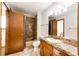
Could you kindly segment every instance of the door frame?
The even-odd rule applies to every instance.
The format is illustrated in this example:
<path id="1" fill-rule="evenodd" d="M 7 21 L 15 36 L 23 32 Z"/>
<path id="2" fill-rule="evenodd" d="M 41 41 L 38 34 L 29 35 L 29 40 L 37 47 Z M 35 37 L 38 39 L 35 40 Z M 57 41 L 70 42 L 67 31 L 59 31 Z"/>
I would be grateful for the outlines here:
<path id="1" fill-rule="evenodd" d="M 63 20 L 63 38 L 65 34 L 65 22 L 64 18 L 56 20 L 59 21 Z"/>
<path id="2" fill-rule="evenodd" d="M 5 55 L 7 51 L 8 53 L 8 48 L 5 48 L 9 46 L 7 45 L 6 44 L 7 43 L 9 42 L 6 42 L 8 39 L 7 40 L 8 36 L 7 34 L 6 36 L 6 34 L 8 31 L 7 27 L 8 29 L 8 27 L 7 25 L 5 30 L 6 30 L 5 32 L 5 47 L 2 48 L 6 51 L 4 53 Z M 9 9 L 6 2 L 2 2 L 3 6 L 4 5 L 6 9 L 5 11 L 6 13 L 6 25 L 8 23 L 7 20 L 8 18 L 7 17 L 9 17 L 8 13 L 9 11 Z M 3 27 L 3 29 L 4 29 L 4 28 Z"/>
<path id="3" fill-rule="evenodd" d="M 79 3 L 78 1 L 78 5 L 77 14 L 78 12 L 77 17 L 77 39 L 78 41 L 77 40 L 78 48 L 77 46 L 78 54 L 79 57 Z"/>

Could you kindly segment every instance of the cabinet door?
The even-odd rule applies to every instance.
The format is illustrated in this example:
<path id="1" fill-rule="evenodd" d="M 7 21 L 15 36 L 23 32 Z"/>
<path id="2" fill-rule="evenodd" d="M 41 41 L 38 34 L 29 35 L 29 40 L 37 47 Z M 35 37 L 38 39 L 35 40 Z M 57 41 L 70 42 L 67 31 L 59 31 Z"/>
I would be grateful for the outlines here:
<path id="1" fill-rule="evenodd" d="M 24 46 L 23 41 L 23 15 L 19 13 L 14 12 L 10 12 L 10 21 L 9 19 L 7 25 L 9 25 L 8 29 L 10 30 L 5 34 L 9 36 L 6 42 L 6 45 L 9 45 L 5 48 L 8 49 L 7 54 L 16 53 L 14 52 L 22 51 Z"/>
<path id="2" fill-rule="evenodd" d="M 44 51 L 44 56 L 53 56 L 53 46 L 49 44 L 46 42 L 44 42 L 44 49 L 43 47 Z"/>
<path id="3" fill-rule="evenodd" d="M 44 47 L 44 56 L 50 56 L 50 52 L 48 48 Z"/>
<path id="4" fill-rule="evenodd" d="M 40 55 L 45 56 L 53 56 L 53 46 L 49 44 L 43 40 L 41 40 L 40 51 Z"/>
<path id="5" fill-rule="evenodd" d="M 40 55 L 43 56 L 43 41 L 41 39 L 40 48 Z"/>

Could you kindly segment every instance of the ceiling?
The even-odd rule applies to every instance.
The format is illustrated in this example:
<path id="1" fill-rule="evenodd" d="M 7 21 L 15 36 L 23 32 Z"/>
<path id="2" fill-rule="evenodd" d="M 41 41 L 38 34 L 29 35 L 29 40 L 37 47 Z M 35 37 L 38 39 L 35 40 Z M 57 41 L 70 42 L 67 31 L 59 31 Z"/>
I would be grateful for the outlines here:
<path id="1" fill-rule="evenodd" d="M 15 10 L 29 14 L 34 15 L 36 15 L 37 11 L 43 11 L 49 7 L 51 5 L 56 3 L 54 2 L 8 2 L 9 7 Z"/>

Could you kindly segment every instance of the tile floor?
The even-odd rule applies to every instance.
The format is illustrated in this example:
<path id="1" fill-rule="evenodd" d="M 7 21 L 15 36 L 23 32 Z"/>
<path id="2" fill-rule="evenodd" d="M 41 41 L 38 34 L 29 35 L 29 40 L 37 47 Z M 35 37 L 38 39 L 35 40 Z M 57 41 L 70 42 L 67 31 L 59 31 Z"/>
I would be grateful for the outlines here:
<path id="1" fill-rule="evenodd" d="M 0 54 L 0 56 L 4 56 L 5 54 L 5 48 L 3 46 L 0 51 L 1 51 Z"/>
<path id="2" fill-rule="evenodd" d="M 33 50 L 33 44 L 32 46 L 33 42 L 34 41 L 28 41 L 30 42 L 26 42 L 26 48 L 21 52 L 16 53 L 8 55 L 9 56 L 40 56 L 40 52 L 39 49 L 36 51 Z"/>
<path id="3" fill-rule="evenodd" d="M 25 48 L 24 51 L 12 54 L 8 55 L 9 56 L 40 56 L 39 50 L 35 51 L 33 51 L 33 48 L 28 49 L 30 48 Z"/>

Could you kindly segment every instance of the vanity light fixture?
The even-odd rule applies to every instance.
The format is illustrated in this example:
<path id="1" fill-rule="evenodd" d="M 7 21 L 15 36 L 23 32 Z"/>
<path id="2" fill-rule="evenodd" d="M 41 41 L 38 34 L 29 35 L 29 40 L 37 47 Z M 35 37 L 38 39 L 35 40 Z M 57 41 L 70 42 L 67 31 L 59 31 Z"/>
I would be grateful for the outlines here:
<path id="1" fill-rule="evenodd" d="M 49 14 L 50 15 L 54 15 L 54 11 L 50 11 Z"/>
<path id="2" fill-rule="evenodd" d="M 56 7 L 60 9 L 58 10 L 62 10 L 63 9 L 63 5 L 60 4 Z"/>
<path id="3" fill-rule="evenodd" d="M 58 7 L 60 6 L 56 6 L 57 11 L 58 9 L 57 13 L 60 14 L 63 12 L 61 11 L 62 9 Z"/>
<path id="4" fill-rule="evenodd" d="M 66 12 L 67 11 L 67 7 L 63 5 L 62 4 L 63 9 L 62 7 L 63 12 Z"/>
<path id="5" fill-rule="evenodd" d="M 55 12 L 55 16 L 57 16 L 57 12 Z"/>
<path id="6" fill-rule="evenodd" d="M 67 8 L 65 7 L 63 10 L 63 12 L 67 12 Z"/>
<path id="7" fill-rule="evenodd" d="M 56 7 L 52 10 L 54 10 L 54 15 L 57 16 L 58 14 L 59 9 Z"/>
<path id="8" fill-rule="evenodd" d="M 59 11 L 58 14 L 61 14 L 63 12 Z"/>
<path id="9" fill-rule="evenodd" d="M 58 14 L 61 14 L 65 12 L 67 12 L 67 7 L 73 4 L 73 3 L 70 4 L 69 5 L 67 5 L 67 2 L 62 2 L 56 5 L 56 6 L 54 6 L 53 10 L 49 13 L 49 15 L 54 15 L 57 16 Z M 67 6 L 66 5 L 67 5 Z"/>

